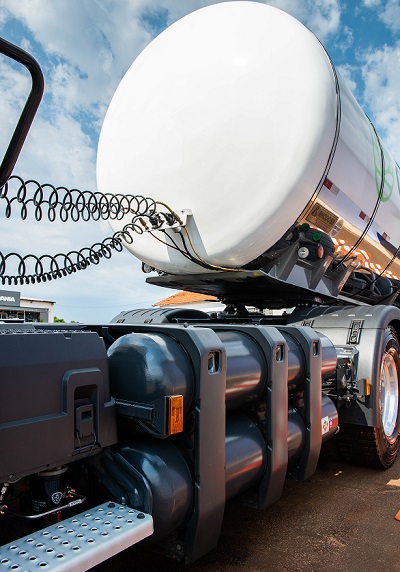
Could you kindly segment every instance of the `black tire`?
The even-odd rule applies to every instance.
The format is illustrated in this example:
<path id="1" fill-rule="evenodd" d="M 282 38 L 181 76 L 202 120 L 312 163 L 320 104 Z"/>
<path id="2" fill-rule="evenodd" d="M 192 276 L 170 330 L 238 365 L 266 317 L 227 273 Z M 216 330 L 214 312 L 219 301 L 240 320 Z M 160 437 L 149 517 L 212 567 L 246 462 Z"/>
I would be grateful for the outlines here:
<path id="1" fill-rule="evenodd" d="M 382 347 L 381 372 L 379 383 L 380 427 L 371 427 L 346 424 L 340 425 L 340 431 L 337 437 L 337 445 L 341 457 L 350 462 L 376 468 L 386 469 L 393 465 L 397 457 L 400 445 L 400 409 L 399 398 L 400 392 L 399 388 L 400 376 L 400 348 L 398 339 L 395 330 L 389 326 L 385 331 Z M 383 385 L 382 381 L 383 375 L 390 375 L 393 383 L 397 378 L 397 403 L 394 395 L 389 403 L 385 400 L 386 406 L 384 407 Z"/>

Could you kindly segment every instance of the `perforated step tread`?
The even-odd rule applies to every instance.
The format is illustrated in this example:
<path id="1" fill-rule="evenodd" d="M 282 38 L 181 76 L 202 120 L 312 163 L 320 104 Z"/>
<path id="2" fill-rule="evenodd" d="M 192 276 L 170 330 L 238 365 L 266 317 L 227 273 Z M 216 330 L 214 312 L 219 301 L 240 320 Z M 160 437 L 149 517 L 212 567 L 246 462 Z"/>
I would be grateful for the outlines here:
<path id="1" fill-rule="evenodd" d="M 69 571 L 78 572 L 87 570 L 147 537 L 153 533 L 153 521 L 152 516 L 113 502 L 108 502 L 61 522 L 24 537 L 15 542 L 0 547 L 0 572 L 6 571 L 21 572 L 51 571 L 64 572 Z"/>

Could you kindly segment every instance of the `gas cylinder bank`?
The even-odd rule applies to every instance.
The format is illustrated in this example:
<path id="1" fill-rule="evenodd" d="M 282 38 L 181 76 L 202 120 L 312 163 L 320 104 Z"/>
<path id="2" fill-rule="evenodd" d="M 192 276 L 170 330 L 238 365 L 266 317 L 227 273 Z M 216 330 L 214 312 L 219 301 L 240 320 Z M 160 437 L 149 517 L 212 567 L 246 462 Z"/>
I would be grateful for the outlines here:
<path id="1" fill-rule="evenodd" d="M 123 245 L 139 258 L 151 284 L 216 296 L 226 308 L 210 313 L 192 309 L 147 309 L 122 312 L 109 324 L 0 324 L 0 506 L 1 564 L 11 569 L 85 570 L 138 542 L 190 563 L 212 550 L 218 542 L 226 500 L 233 498 L 261 510 L 281 497 L 286 478 L 305 480 L 314 474 L 323 445 L 333 439 L 344 460 L 384 469 L 395 463 L 399 447 L 399 375 L 400 199 L 399 168 L 336 71 L 326 51 L 311 32 L 286 13 L 258 2 L 228 2 L 206 7 L 178 21 L 152 41 L 132 65 L 119 85 L 106 115 L 99 142 L 97 172 L 99 192 L 110 201 L 110 221 L 116 245 Z M 34 59 L 3 41 L 0 51 L 29 67 L 35 88 L 2 165 L 2 198 L 6 197 L 10 176 L 40 98 L 40 72 Z M 140 194 L 158 198 L 139 214 L 125 194 L 126 182 Z M 61 270 L 53 263 L 51 279 Z"/>

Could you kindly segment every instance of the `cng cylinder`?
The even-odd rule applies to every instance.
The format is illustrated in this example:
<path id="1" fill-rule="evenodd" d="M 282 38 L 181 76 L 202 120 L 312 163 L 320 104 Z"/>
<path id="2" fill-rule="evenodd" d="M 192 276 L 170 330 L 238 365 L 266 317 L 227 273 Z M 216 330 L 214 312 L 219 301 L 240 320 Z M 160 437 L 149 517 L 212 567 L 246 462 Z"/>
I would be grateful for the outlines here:
<path id="1" fill-rule="evenodd" d="M 389 277 L 400 277 L 400 268 L 395 253 L 400 244 L 400 230 L 397 222 L 400 212 L 399 169 L 382 144 L 373 127 L 338 74 L 325 50 L 313 33 L 288 14 L 264 3 L 252 2 L 225 2 L 206 7 L 192 13 L 173 24 L 147 46 L 128 70 L 111 101 L 100 135 L 97 162 L 98 187 L 102 193 L 137 194 L 154 197 L 178 214 L 189 208 L 184 233 L 164 229 L 133 236 L 133 242 L 124 245 L 138 258 L 154 268 L 170 273 L 200 273 L 226 268 L 240 268 L 267 252 L 297 224 L 305 222 L 332 238 L 337 252 L 345 254 L 357 242 L 356 254 L 367 265 L 379 264 Z M 128 211 L 122 218 L 111 222 L 114 231 L 120 230 L 133 219 Z M 202 260 L 213 266 L 201 267 Z"/>

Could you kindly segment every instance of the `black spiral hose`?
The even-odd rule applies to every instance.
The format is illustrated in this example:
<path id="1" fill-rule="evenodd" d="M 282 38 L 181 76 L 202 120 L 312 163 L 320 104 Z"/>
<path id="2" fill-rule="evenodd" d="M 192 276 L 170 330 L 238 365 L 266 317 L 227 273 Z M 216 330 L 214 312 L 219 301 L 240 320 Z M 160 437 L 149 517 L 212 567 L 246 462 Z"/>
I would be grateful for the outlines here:
<path id="1" fill-rule="evenodd" d="M 24 221 L 32 214 L 37 221 L 47 218 L 51 223 L 58 219 L 62 221 L 119 220 L 128 215 L 132 215 L 131 221 L 111 236 L 88 247 L 54 255 L 45 254 L 40 256 L 30 254 L 23 256 L 14 252 L 6 254 L 0 251 L 0 277 L 2 284 L 14 285 L 48 281 L 66 276 L 86 268 L 91 264 L 97 265 L 101 260 L 110 258 L 114 252 L 120 252 L 123 248 L 122 241 L 129 244 L 133 243 L 133 233 L 141 234 L 146 230 L 155 230 L 166 223 L 170 225 L 176 220 L 170 212 L 157 213 L 157 203 L 153 199 L 139 195 L 110 194 L 57 187 L 47 183 L 43 185 L 33 180 L 24 181 L 18 176 L 12 175 L 0 190 L 0 200 L 5 203 L 4 215 L 9 219 L 16 210 Z M 7 274 L 7 263 L 17 264 L 17 274 Z"/>

